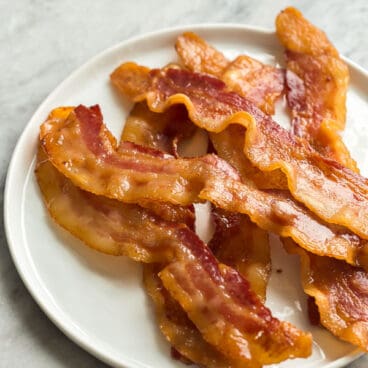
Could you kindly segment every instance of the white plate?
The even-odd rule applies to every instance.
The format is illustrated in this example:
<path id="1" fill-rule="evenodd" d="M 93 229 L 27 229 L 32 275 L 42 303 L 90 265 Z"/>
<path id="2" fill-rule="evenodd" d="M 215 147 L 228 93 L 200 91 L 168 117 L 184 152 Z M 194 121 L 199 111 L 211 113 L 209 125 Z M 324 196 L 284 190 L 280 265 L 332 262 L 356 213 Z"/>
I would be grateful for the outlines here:
<path id="1" fill-rule="evenodd" d="M 115 134 L 119 135 L 125 117 L 130 108 L 130 103 L 123 104 L 109 84 L 109 73 L 122 62 L 131 60 L 153 67 L 160 66 L 176 59 L 173 45 L 177 36 L 185 30 L 193 30 L 231 57 L 241 53 L 250 54 L 268 62 L 282 62 L 282 50 L 272 32 L 238 25 L 203 25 L 168 30 L 143 36 L 120 44 L 94 58 L 71 75 L 42 103 L 26 127 L 15 149 L 8 173 L 5 194 L 5 224 L 9 246 L 16 266 L 24 282 L 35 299 L 49 317 L 61 330 L 78 344 L 102 360 L 114 366 L 134 368 L 143 367 L 184 367 L 181 363 L 171 359 L 168 345 L 158 330 L 150 302 L 142 290 L 140 266 L 125 258 L 102 255 L 88 248 L 55 225 L 46 213 L 33 173 L 39 126 L 52 108 L 62 105 L 100 104 L 106 121 Z M 325 368 L 340 367 L 354 360 L 360 353 L 351 346 L 339 341 L 323 329 L 310 326 L 307 318 L 305 298 L 299 283 L 298 258 L 284 254 L 275 238 L 272 245 L 274 271 L 270 283 L 267 303 L 277 317 L 290 321 L 300 328 L 312 331 L 314 338 L 314 353 L 309 359 L 285 362 L 277 367 L 316 367 Z M 363 175 L 368 172 L 363 165 L 368 154 L 368 107 L 366 100 L 368 93 L 368 75 L 357 66 L 348 61 L 351 72 L 351 81 L 348 99 L 348 121 L 345 133 L 346 141 L 353 155 L 361 165 Z M 280 110 L 278 116 L 279 121 L 288 121 Z M 275 272 L 279 267 L 284 271 L 280 274 Z"/>

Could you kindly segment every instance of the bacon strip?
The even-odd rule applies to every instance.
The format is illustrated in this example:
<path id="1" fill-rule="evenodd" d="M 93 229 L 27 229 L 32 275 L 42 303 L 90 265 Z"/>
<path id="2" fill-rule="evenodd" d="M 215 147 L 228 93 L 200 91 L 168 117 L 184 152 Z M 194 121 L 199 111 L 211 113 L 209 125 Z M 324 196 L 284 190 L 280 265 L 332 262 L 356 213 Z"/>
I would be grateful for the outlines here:
<path id="1" fill-rule="evenodd" d="M 286 54 L 288 68 L 298 76 L 290 73 L 288 80 L 288 101 L 294 117 L 294 131 L 308 139 L 313 147 L 322 154 L 334 158 L 342 164 L 357 172 L 356 164 L 350 157 L 349 153 L 344 145 L 340 146 L 341 138 L 337 132 L 345 127 L 345 101 L 348 78 L 348 72 L 345 64 L 339 57 L 337 52 L 332 46 L 324 51 L 323 44 L 327 46 L 329 42 L 324 34 L 319 34 L 319 30 L 314 27 L 295 9 L 287 8 L 277 19 L 278 32 L 284 43 L 289 43 L 291 37 L 296 44 Z M 368 281 L 368 273 L 360 268 L 353 267 L 343 262 L 325 257 L 317 257 L 296 247 L 291 240 L 287 239 L 283 241 L 288 251 L 301 255 L 301 276 L 304 290 L 317 305 L 321 324 L 338 337 L 368 351 L 368 295 L 365 291 Z M 310 44 L 301 45 L 301 35 L 305 35 L 305 28 L 311 33 L 316 33 L 319 37 L 311 37 Z M 291 35 L 289 27 L 284 25 L 291 22 L 297 22 L 297 27 Z M 300 53 L 300 47 L 304 47 L 304 53 Z"/>
<path id="2" fill-rule="evenodd" d="M 52 218 L 63 228 L 92 248 L 104 253 L 117 256 L 124 255 L 141 262 L 156 262 L 174 258 L 173 236 L 166 234 L 172 229 L 159 221 L 156 216 L 139 206 L 126 204 L 103 197 L 97 196 L 81 190 L 73 185 L 71 181 L 57 171 L 48 160 L 41 147 L 39 147 L 37 161 L 36 176 L 47 208 Z M 148 231 L 142 232 L 141 227 Z"/>
<path id="3" fill-rule="evenodd" d="M 220 81 L 205 75 L 201 75 L 182 70 L 169 69 L 164 71 L 154 70 L 145 76 L 151 81 L 151 87 L 145 95 L 129 95 L 134 100 L 146 99 L 151 110 L 158 112 L 163 111 L 173 104 L 186 104 L 191 120 L 197 125 L 211 132 L 219 132 L 225 129 L 230 123 L 238 123 L 247 128 L 244 151 L 252 163 L 263 171 L 282 170 L 287 177 L 290 191 L 295 198 L 305 204 L 322 219 L 329 222 L 339 224 L 347 227 L 362 237 L 368 237 L 368 220 L 367 180 L 343 167 L 335 161 L 327 159 L 316 152 L 304 141 L 286 131 L 276 123 L 270 117 L 265 115 L 247 100 L 236 94 L 226 92 L 224 84 Z M 112 75 L 112 79 L 117 88 L 124 94 L 124 80 L 132 74 L 141 73 L 142 69 L 129 65 L 123 64 Z"/>
<path id="4" fill-rule="evenodd" d="M 236 213 L 230 213 L 220 209 L 215 208 L 211 211 L 215 221 L 215 232 L 209 245 L 217 259 L 222 263 L 230 266 L 235 269 L 249 281 L 251 289 L 258 295 L 260 299 L 264 302 L 266 298 L 266 291 L 271 269 L 270 251 L 269 244 L 268 233 L 250 221 L 249 217 Z"/>
<path id="5" fill-rule="evenodd" d="M 276 32 L 281 42 L 286 48 L 287 71 L 286 75 L 287 91 L 287 100 L 292 113 L 292 126 L 294 134 L 307 139 L 318 152 L 341 163 L 344 167 L 348 167 L 354 171 L 358 171 L 356 163 L 352 158 L 339 133 L 345 126 L 346 109 L 345 105 L 347 88 L 349 80 L 349 73 L 348 68 L 324 33 L 307 21 L 299 11 L 294 8 L 287 8 L 276 17 Z"/>
<path id="6" fill-rule="evenodd" d="M 220 78 L 230 62 L 220 51 L 210 45 L 196 34 L 192 32 L 186 32 L 177 38 L 175 46 L 177 52 L 184 66 L 195 72 L 202 73 L 206 73 Z"/>
<path id="7" fill-rule="evenodd" d="M 126 141 L 145 146 L 153 149 L 154 155 L 157 150 L 163 153 L 167 153 L 178 156 L 178 144 L 183 139 L 187 139 L 193 135 L 196 128 L 188 119 L 186 110 L 181 106 L 175 106 L 164 113 L 160 114 L 156 113 L 150 111 L 145 103 L 139 103 L 134 106 L 127 119 L 124 126 L 120 141 L 121 145 L 117 150 L 126 151 L 124 143 Z M 193 205 L 183 207 L 164 202 L 156 202 L 148 201 L 144 203 L 144 207 L 150 209 L 160 217 L 173 222 L 183 222 L 193 229 L 195 224 L 194 208 Z"/>
<path id="8" fill-rule="evenodd" d="M 125 123 L 121 138 L 121 142 L 127 141 L 152 148 L 178 157 L 178 145 L 181 140 L 188 139 L 193 136 L 197 128 L 188 118 L 186 109 L 182 106 L 178 105 L 173 107 L 164 113 L 155 113 L 150 111 L 145 103 L 137 103 L 130 113 Z"/>
<path id="9" fill-rule="evenodd" d="M 90 109 L 80 106 L 73 111 L 64 123 L 46 122 L 48 129 L 41 142 L 54 166 L 78 186 L 95 194 L 108 196 L 127 202 L 138 202 L 150 200 L 166 201 L 183 205 L 201 200 L 207 200 L 224 209 L 249 215 L 252 221 L 263 229 L 288 237 L 292 237 L 298 244 L 319 255 L 330 255 L 353 264 L 366 263 L 366 241 L 341 227 L 325 223 L 290 198 L 285 191 L 260 191 L 250 183 L 240 182 L 238 174 L 225 162 L 213 155 L 189 159 L 179 159 L 125 142 L 126 151 L 117 152 L 110 134 L 102 122 L 102 116 L 97 108 Z"/>
<path id="10" fill-rule="evenodd" d="M 274 104 L 276 100 L 282 93 L 284 89 L 284 73 L 281 69 L 268 65 L 266 65 L 246 55 L 241 55 L 231 62 L 221 53 L 197 35 L 191 32 L 187 32 L 178 37 L 175 45 L 178 55 L 185 66 L 192 71 L 199 73 L 206 73 L 223 80 L 230 90 L 246 97 L 266 113 L 270 114 L 274 114 Z"/>
<path id="11" fill-rule="evenodd" d="M 201 334 L 178 303 L 170 295 L 163 286 L 161 281 L 157 274 L 161 270 L 160 266 L 148 264 L 144 266 L 144 284 L 147 291 L 154 303 L 159 324 L 161 331 L 173 347 L 183 356 L 201 366 L 209 368 L 234 368 L 251 367 L 247 364 L 241 363 L 235 359 L 229 358 L 222 354 L 211 345 L 204 340 Z"/>
<path id="12" fill-rule="evenodd" d="M 321 324 L 339 338 L 359 347 L 368 352 L 368 275 L 366 271 L 361 268 L 352 267 L 344 262 L 332 259 L 328 257 L 320 257 L 309 253 L 298 247 L 289 239 L 283 239 L 284 244 L 289 253 L 299 254 L 301 261 L 301 277 L 304 291 L 308 295 L 313 297 L 318 307 Z"/>
<path id="13" fill-rule="evenodd" d="M 270 65 L 266 65 L 245 55 L 241 55 L 231 62 L 226 59 L 223 54 L 207 43 L 197 35 L 191 32 L 187 32 L 177 38 L 176 49 L 181 60 L 186 67 L 195 72 L 209 74 L 223 80 L 229 90 L 234 91 L 247 98 L 263 111 L 268 114 L 273 114 L 276 100 L 281 94 L 284 88 L 284 75 L 283 71 Z M 259 189 L 287 189 L 287 182 L 285 177 L 280 170 L 279 172 L 274 171 L 270 173 L 261 171 L 256 167 L 242 154 L 237 160 L 241 160 L 241 164 L 235 167 L 241 172 L 243 177 L 251 178 L 256 184 Z M 233 127 L 233 139 L 240 140 L 243 146 L 245 129 L 238 129 L 237 134 Z M 223 136 L 229 133 L 230 127 L 221 132 L 216 135 L 216 140 L 220 145 L 224 141 L 229 141 Z M 238 154 L 234 155 L 231 154 L 232 148 L 232 143 L 230 139 L 227 156 L 232 156 L 233 161 Z M 209 55 L 217 55 L 209 60 Z M 214 134 L 211 134 L 211 140 L 214 141 Z M 220 156 L 223 158 L 229 162 L 228 157 Z M 225 154 L 225 147 L 221 151 Z"/>
<path id="14" fill-rule="evenodd" d="M 170 263 L 159 275 L 165 287 L 180 304 L 200 331 L 205 339 L 215 345 L 225 355 L 231 357 L 236 356 L 249 363 L 269 364 L 281 361 L 288 357 L 295 356 L 309 356 L 310 350 L 308 338 L 296 331 L 286 322 L 281 323 L 271 317 L 269 310 L 260 303 L 259 298 L 256 304 L 248 283 L 234 270 L 224 265 L 214 268 L 215 259 L 211 260 L 208 254 L 200 267 L 189 258 L 184 262 L 178 262 Z M 272 338 L 272 344 L 266 343 Z M 258 345 L 252 344 L 256 340 Z M 194 303 L 197 308 L 192 308 Z M 219 293 L 222 289 L 221 297 Z M 244 314 L 244 309 L 248 311 Z"/>

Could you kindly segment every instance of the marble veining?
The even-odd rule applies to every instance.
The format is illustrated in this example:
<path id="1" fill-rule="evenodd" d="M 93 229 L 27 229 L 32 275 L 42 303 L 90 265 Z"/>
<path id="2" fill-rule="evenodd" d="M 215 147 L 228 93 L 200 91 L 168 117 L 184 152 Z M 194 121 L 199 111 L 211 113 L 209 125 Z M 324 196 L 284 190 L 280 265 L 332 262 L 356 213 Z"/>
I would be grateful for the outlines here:
<path id="1" fill-rule="evenodd" d="M 68 74 L 98 52 L 127 38 L 165 27 L 196 23 L 234 22 L 273 28 L 274 19 L 279 10 L 288 5 L 295 5 L 317 25 L 324 29 L 341 53 L 368 69 L 368 2 L 364 0 L 347 1 L 343 0 L 312 1 L 308 0 L 207 0 L 179 1 L 149 0 L 119 1 L 108 0 L 92 2 L 87 0 L 73 1 L 22 0 L 12 1 L 0 0 L 0 64 L 2 68 L 0 87 L 0 109 L 2 116 L 0 143 L 1 202 L 8 163 L 17 140 L 27 122 L 39 104 Z M 0 242 L 0 367 L 26 367 L 32 368 L 107 367 L 66 338 L 48 319 L 32 299 L 19 277 L 10 256 L 1 220 Z M 349 366 L 349 368 L 363 368 L 368 366 L 368 358 L 364 357 Z"/>

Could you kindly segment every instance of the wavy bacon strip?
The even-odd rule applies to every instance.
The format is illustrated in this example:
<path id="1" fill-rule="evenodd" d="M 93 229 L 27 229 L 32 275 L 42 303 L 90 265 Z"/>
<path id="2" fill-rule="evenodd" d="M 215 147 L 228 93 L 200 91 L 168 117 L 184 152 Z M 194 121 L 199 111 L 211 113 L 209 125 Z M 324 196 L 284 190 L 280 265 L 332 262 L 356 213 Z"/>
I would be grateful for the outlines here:
<path id="1" fill-rule="evenodd" d="M 172 236 L 168 235 L 169 228 L 158 221 L 158 217 L 139 206 L 126 204 L 83 191 L 73 185 L 71 181 L 57 171 L 48 159 L 41 147 L 39 147 L 37 160 L 36 175 L 47 209 L 53 219 L 63 228 L 92 248 L 104 253 L 114 255 L 123 255 L 141 262 L 159 262 L 165 259 L 172 259 L 174 255 L 173 251 Z M 145 232 L 140 231 L 141 227 L 148 230 Z"/>
<path id="2" fill-rule="evenodd" d="M 300 13 L 294 9 L 288 8 L 279 15 L 276 21 L 279 37 L 293 48 L 286 53 L 288 68 L 299 76 L 290 73 L 288 80 L 288 99 L 294 118 L 294 131 L 308 139 L 313 147 L 322 154 L 335 158 L 339 162 L 353 170 L 357 170 L 356 164 L 351 158 L 345 146 L 340 147 L 341 138 L 337 133 L 345 127 L 345 101 L 348 77 L 348 72 L 344 63 L 339 59 L 337 51 L 332 47 L 324 49 L 329 43 L 325 35 L 304 19 Z M 364 270 L 330 258 L 315 256 L 298 248 L 289 240 L 284 240 L 287 250 L 301 256 L 301 271 L 304 290 L 317 304 L 321 323 L 335 335 L 367 351 L 368 347 L 368 296 L 366 289 L 368 282 L 368 274 Z M 302 43 L 301 37 L 316 34 L 316 37 L 311 36 L 308 43 Z M 296 23 L 296 27 L 292 31 L 285 25 L 291 22 Z M 298 52 L 303 48 L 303 53 Z"/>
<path id="3" fill-rule="evenodd" d="M 225 86 L 221 81 L 206 75 L 195 74 L 184 70 L 153 70 L 149 72 L 131 63 L 122 65 L 112 73 L 111 79 L 118 89 L 132 99 L 137 101 L 146 99 L 151 110 L 158 112 L 163 111 L 173 104 L 186 104 L 191 120 L 197 125 L 211 132 L 220 132 L 232 123 L 240 124 L 247 128 L 244 151 L 247 156 L 253 164 L 263 171 L 272 171 L 279 168 L 286 175 L 291 193 L 298 200 L 304 203 L 320 217 L 326 221 L 348 227 L 360 236 L 368 237 L 368 209 L 367 180 L 345 168 L 335 161 L 325 158 L 312 149 L 303 139 L 298 138 L 286 131 L 247 100 L 236 94 L 226 92 Z M 137 77 L 143 79 L 143 73 L 151 83 L 149 90 L 141 90 L 142 85 L 136 85 L 136 92 L 132 94 L 125 90 L 125 80 Z"/>
<path id="4" fill-rule="evenodd" d="M 188 139 L 193 136 L 197 128 L 188 118 L 186 109 L 182 106 L 178 105 L 173 107 L 164 113 L 155 113 L 150 111 L 145 103 L 137 103 L 130 113 L 125 123 L 121 138 L 121 142 L 127 141 L 152 148 L 178 157 L 178 145 L 181 140 Z"/>
<path id="5" fill-rule="evenodd" d="M 217 77 L 225 82 L 229 89 L 246 97 L 260 108 L 266 113 L 273 114 L 275 101 L 282 93 L 284 89 L 284 73 L 281 69 L 268 65 L 262 63 L 246 55 L 241 55 L 232 61 L 230 61 L 221 53 L 197 35 L 191 32 L 187 32 L 178 37 L 175 45 L 178 55 L 185 66 L 192 71 L 200 73 L 206 73 Z"/>
<path id="6" fill-rule="evenodd" d="M 178 37 L 176 44 L 176 49 L 181 60 L 186 67 L 195 72 L 200 73 L 206 73 L 223 80 L 229 90 L 234 91 L 247 98 L 263 111 L 268 114 L 273 114 L 276 100 L 282 93 L 284 89 L 284 73 L 282 70 L 272 66 L 264 64 L 246 55 L 241 55 L 231 62 L 226 59 L 222 53 L 210 45 L 204 40 L 194 33 L 188 32 Z M 259 189 L 287 189 L 287 182 L 285 176 L 280 172 L 274 171 L 270 173 L 261 171 L 255 166 L 243 155 L 241 166 L 237 168 L 243 175 L 255 182 Z M 217 134 L 216 140 L 219 142 L 223 141 L 222 135 L 227 134 L 226 130 Z M 240 137 L 234 136 L 234 139 L 239 139 L 243 141 L 244 134 L 238 133 L 242 135 Z M 211 54 L 212 58 L 208 58 Z M 231 151 L 231 143 L 229 149 Z"/>
<path id="7" fill-rule="evenodd" d="M 365 255 L 367 242 L 342 227 L 324 223 L 304 207 L 292 200 L 285 191 L 259 191 L 253 184 L 239 181 L 239 176 L 232 167 L 214 155 L 210 155 L 189 159 L 177 159 L 145 147 L 137 146 L 131 143 L 124 143 L 125 150 L 117 152 L 114 141 L 102 121 L 102 117 L 98 108 L 87 108 L 79 105 L 64 122 L 47 121 L 41 129 L 41 142 L 50 160 L 57 169 L 83 189 L 96 194 L 116 198 L 125 202 L 166 201 L 183 205 L 202 200 L 207 200 L 224 209 L 249 215 L 252 221 L 262 228 L 293 239 L 303 247 L 319 255 L 330 255 L 353 264 L 366 263 Z"/>
<path id="8" fill-rule="evenodd" d="M 276 19 L 276 33 L 281 42 L 286 48 L 287 71 L 286 75 L 287 93 L 287 100 L 292 113 L 292 127 L 295 134 L 308 140 L 320 153 L 337 161 L 353 170 L 358 171 L 356 163 L 352 158 L 339 133 L 345 126 L 346 107 L 345 105 L 347 88 L 349 80 L 349 73 L 348 68 L 324 33 L 307 21 L 297 9 L 289 7 L 280 13 Z"/>
<path id="9" fill-rule="evenodd" d="M 299 254 L 301 261 L 301 276 L 303 288 L 306 294 L 313 298 L 318 307 L 321 324 L 339 338 L 359 347 L 368 352 L 368 274 L 364 269 L 351 266 L 342 261 L 335 260 L 328 257 L 322 257 L 311 254 L 298 247 L 289 239 L 283 239 L 284 244 L 289 253 Z"/>
<path id="10" fill-rule="evenodd" d="M 249 284 L 234 269 L 221 264 L 215 267 L 216 259 L 210 254 L 199 254 L 195 252 L 195 256 L 201 259 L 199 263 L 189 257 L 184 261 L 171 263 L 158 274 L 164 286 L 187 313 L 190 319 L 195 323 L 205 340 L 216 346 L 221 353 L 229 357 L 237 357 L 252 366 L 279 362 L 291 357 L 300 356 L 308 356 L 310 352 L 310 343 L 309 336 L 296 331 L 286 322 L 281 323 L 271 317 L 269 311 L 254 294 L 251 290 Z"/>
<path id="11" fill-rule="evenodd" d="M 162 267 L 152 264 L 144 265 L 144 284 L 147 291 L 154 303 L 160 328 L 163 334 L 174 348 L 183 356 L 193 362 L 201 366 L 209 368 L 238 368 L 247 367 L 248 365 L 227 357 L 222 354 L 211 345 L 205 341 L 199 331 L 183 310 L 179 303 L 175 301 L 163 286 L 158 274 Z"/>

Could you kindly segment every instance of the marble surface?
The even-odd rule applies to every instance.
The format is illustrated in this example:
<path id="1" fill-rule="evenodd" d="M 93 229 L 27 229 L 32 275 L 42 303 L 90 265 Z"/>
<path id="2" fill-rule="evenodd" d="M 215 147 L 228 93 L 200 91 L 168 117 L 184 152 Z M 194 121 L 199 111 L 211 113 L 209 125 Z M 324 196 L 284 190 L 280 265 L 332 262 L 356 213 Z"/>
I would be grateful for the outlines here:
<path id="1" fill-rule="evenodd" d="M 72 1 L 23 0 L 13 1 L 0 0 L 0 64 L 3 70 L 0 85 L 0 109 L 2 116 L 0 145 L 1 194 L 4 186 L 8 163 L 17 140 L 29 118 L 45 97 L 72 71 L 98 52 L 127 38 L 165 27 L 207 22 L 235 22 L 272 28 L 275 15 L 288 4 L 298 6 L 310 20 L 325 30 L 340 52 L 368 69 L 368 3 L 364 0 L 313 1 L 271 0 L 215 0 L 193 1 L 164 0 L 104 1 Z M 10 256 L 1 221 L 0 250 L 0 366 L 14 368 L 23 366 L 40 368 L 69 367 L 107 367 L 105 365 L 81 349 L 62 334 L 48 319 L 32 299 L 19 277 Z M 349 368 L 363 368 L 368 366 L 368 358 L 364 357 L 349 366 Z"/>

